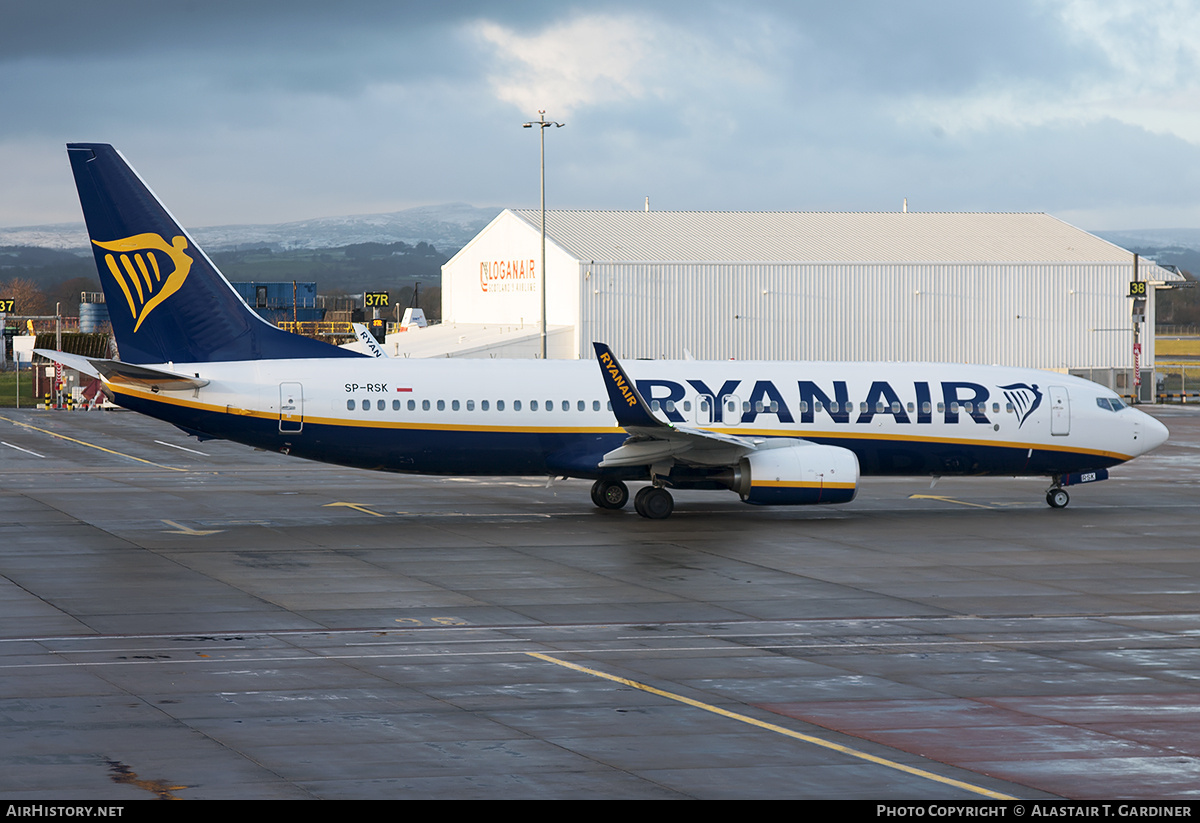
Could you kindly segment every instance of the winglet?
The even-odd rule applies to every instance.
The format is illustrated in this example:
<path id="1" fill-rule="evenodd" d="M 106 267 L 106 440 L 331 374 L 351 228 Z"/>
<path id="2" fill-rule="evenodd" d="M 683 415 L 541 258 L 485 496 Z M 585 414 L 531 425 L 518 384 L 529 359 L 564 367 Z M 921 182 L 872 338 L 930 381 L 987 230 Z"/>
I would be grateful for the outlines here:
<path id="1" fill-rule="evenodd" d="M 611 404 L 618 423 L 623 429 L 638 428 L 672 428 L 654 416 L 649 405 L 640 394 L 632 381 L 606 344 L 593 342 Z"/>

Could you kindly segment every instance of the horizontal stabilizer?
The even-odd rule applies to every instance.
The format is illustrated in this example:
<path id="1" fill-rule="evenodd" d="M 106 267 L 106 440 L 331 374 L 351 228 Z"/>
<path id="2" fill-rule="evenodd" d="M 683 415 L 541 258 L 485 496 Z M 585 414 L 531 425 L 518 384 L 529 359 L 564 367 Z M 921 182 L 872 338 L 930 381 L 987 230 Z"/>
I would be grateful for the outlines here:
<path id="1" fill-rule="evenodd" d="M 209 384 L 209 380 L 110 359 L 92 358 L 44 349 L 35 349 L 35 353 L 92 377 L 99 377 L 109 383 L 144 387 L 159 391 L 182 391 L 198 389 Z"/>

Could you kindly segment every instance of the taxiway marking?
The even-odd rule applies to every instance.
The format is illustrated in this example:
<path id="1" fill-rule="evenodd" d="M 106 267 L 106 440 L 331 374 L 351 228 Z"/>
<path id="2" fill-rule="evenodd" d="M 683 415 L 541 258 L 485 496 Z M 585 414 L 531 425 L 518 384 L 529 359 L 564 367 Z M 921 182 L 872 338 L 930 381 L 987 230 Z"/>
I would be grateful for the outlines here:
<path id="1" fill-rule="evenodd" d="M 206 453 L 181 446 L 169 443 L 159 440 L 154 440 L 155 443 L 173 448 L 203 456 L 210 456 Z"/>
<path id="2" fill-rule="evenodd" d="M 163 469 L 181 472 L 189 471 L 182 468 L 167 466 L 90 443 L 5 417 L 0 416 L 0 419 L 22 427 L 34 430 L 64 440 L 143 463 Z"/>
<path id="3" fill-rule="evenodd" d="M 994 507 L 981 504 L 967 502 L 948 497 L 943 496 L 919 494 L 911 494 L 908 499 L 926 499 L 958 504 L 971 507 L 990 509 Z"/>
<path id="4" fill-rule="evenodd" d="M 536 652 L 526 652 L 531 657 L 614 682 L 761 728 L 879 765 L 995 799 L 1015 800 L 1015 797 L 877 756 L 781 726 L 731 711 L 622 677 L 586 667 Z"/>
<path id="5" fill-rule="evenodd" d="M 204 536 L 219 533 L 225 530 L 198 530 L 187 527 L 170 520 L 164 520 L 160 521 L 175 528 L 175 531 L 167 531 L 163 533 L 175 533 L 193 536 Z"/>
<path id="6" fill-rule="evenodd" d="M 378 517 L 384 517 L 385 515 L 371 510 L 362 505 L 348 502 L 333 502 L 335 503 L 326 504 L 322 507 L 346 507 Z"/>
<path id="7" fill-rule="evenodd" d="M 44 458 L 46 456 L 38 453 L 4 441 L 0 441 L 0 444 L 8 447 L 34 456 L 40 458 Z"/>

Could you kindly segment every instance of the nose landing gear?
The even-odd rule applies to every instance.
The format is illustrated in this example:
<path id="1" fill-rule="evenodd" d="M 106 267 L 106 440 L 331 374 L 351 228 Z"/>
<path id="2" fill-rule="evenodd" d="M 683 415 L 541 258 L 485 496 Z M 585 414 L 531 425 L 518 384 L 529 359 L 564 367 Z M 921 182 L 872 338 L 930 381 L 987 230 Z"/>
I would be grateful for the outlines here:
<path id="1" fill-rule="evenodd" d="M 1070 499 L 1068 493 L 1060 487 L 1055 486 L 1048 490 L 1046 494 L 1046 502 L 1052 508 L 1060 509 L 1065 508 L 1068 504 Z"/>

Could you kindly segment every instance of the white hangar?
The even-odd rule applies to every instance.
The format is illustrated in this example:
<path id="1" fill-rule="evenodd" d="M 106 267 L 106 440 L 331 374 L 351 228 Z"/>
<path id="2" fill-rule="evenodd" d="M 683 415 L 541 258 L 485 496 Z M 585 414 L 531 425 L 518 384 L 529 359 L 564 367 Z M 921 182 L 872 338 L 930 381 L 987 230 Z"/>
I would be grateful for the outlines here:
<path id="1" fill-rule="evenodd" d="M 653 358 L 936 361 L 995 363 L 1075 372 L 1122 390 L 1132 373 L 1134 336 L 1129 282 L 1165 283 L 1182 278 L 1147 261 L 1135 262 L 1134 254 L 1048 215 L 1019 213 L 886 213 L 547 211 L 546 259 L 550 357 L 589 358 L 592 340 L 608 342 L 622 359 Z M 534 356 L 539 349 L 541 225 L 539 210 L 505 210 L 443 266 L 443 337 L 452 356 Z M 1153 365 L 1153 288 L 1149 288 L 1147 323 L 1140 330 L 1142 373 Z"/>

